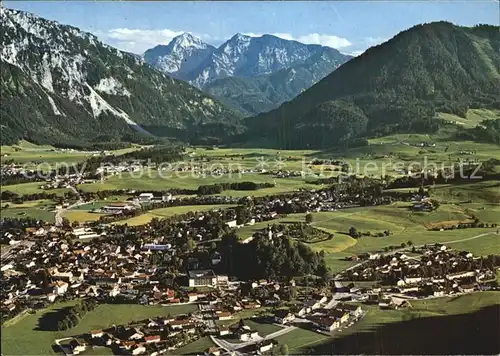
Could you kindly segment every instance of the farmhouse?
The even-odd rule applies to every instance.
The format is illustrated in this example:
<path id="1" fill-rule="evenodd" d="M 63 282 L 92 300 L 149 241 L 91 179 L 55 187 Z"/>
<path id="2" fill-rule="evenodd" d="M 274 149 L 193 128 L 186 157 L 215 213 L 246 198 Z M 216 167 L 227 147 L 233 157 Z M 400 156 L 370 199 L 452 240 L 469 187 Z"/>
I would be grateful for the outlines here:
<path id="1" fill-rule="evenodd" d="M 188 287 L 211 286 L 217 286 L 217 278 L 213 271 L 214 270 L 192 270 L 188 272 Z"/>
<path id="2" fill-rule="evenodd" d="M 139 202 L 147 202 L 151 201 L 152 198 L 153 200 L 154 194 L 152 193 L 141 193 L 137 198 Z"/>
<path id="3" fill-rule="evenodd" d="M 295 319 L 295 315 L 286 310 L 278 310 L 274 315 L 274 319 L 276 323 L 283 324 L 285 324 L 294 320 Z"/>
<path id="4" fill-rule="evenodd" d="M 101 211 L 107 213 L 116 214 L 120 214 L 124 212 L 125 211 L 131 211 L 136 209 L 136 207 L 130 204 L 126 203 L 112 203 L 110 204 L 105 206 L 101 208 Z"/>

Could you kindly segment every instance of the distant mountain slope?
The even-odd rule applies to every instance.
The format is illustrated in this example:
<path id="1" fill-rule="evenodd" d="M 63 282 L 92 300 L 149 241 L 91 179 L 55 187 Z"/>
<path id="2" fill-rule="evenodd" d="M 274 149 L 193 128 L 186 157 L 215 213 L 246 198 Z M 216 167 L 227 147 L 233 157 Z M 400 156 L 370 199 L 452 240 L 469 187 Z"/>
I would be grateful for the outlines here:
<path id="1" fill-rule="evenodd" d="M 166 46 L 160 45 L 148 50 L 144 54 L 144 60 L 158 69 L 175 77 L 183 80 L 191 72 L 196 69 L 209 58 L 216 48 L 187 33 L 176 37 Z"/>
<path id="2" fill-rule="evenodd" d="M 270 112 L 245 120 L 250 128 L 244 139 L 266 135 L 275 145 L 282 147 L 328 147 L 367 134 L 383 134 L 393 132 L 434 130 L 441 122 L 434 117 L 437 110 L 463 115 L 469 107 L 500 107 L 499 85 L 500 81 L 500 27 L 483 25 L 472 28 L 460 27 L 444 21 L 417 26 L 402 32 L 384 44 L 371 48 L 362 55 L 351 60 L 293 100 Z"/>
<path id="3" fill-rule="evenodd" d="M 237 108 L 246 115 L 254 115 L 274 109 L 284 102 L 292 99 L 333 71 L 352 57 L 340 53 L 335 49 L 324 47 L 320 51 L 303 61 L 288 68 L 280 70 L 271 74 L 248 78 L 234 77 L 222 78 L 209 83 L 204 87 L 204 91 L 233 107 Z"/>
<path id="4" fill-rule="evenodd" d="M 59 143 L 63 142 L 119 139 L 133 134 L 132 126 L 138 131 L 173 137 L 188 141 L 199 142 L 208 137 L 225 137 L 242 131 L 241 120 L 238 114 L 184 82 L 173 79 L 145 64 L 139 59 L 101 43 L 96 37 L 72 27 L 58 24 L 21 11 L 1 8 L 2 47 L 1 52 L 1 93 L 2 143 L 10 143 L 23 139 L 41 143 Z"/>
<path id="5" fill-rule="evenodd" d="M 189 34 L 185 33 L 175 38 L 166 46 L 158 46 L 145 52 L 144 57 L 145 61 L 166 73 L 195 85 L 248 115 L 255 114 L 273 109 L 296 96 L 352 57 L 341 53 L 335 49 L 318 45 L 309 45 L 269 35 L 254 37 L 237 34 L 217 48 L 212 46 Z"/>

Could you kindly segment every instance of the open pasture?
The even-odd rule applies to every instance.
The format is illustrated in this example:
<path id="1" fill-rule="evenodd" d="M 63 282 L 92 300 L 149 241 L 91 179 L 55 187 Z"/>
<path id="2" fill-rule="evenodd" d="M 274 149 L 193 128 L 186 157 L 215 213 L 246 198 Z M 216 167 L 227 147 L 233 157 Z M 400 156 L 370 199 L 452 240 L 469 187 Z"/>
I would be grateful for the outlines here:
<path id="1" fill-rule="evenodd" d="M 496 119 L 500 118 L 500 111 L 491 109 L 469 109 L 466 114 L 465 118 L 453 114 L 445 113 L 439 113 L 438 118 L 446 121 L 455 123 L 462 126 L 466 128 L 472 128 L 476 126 L 482 122 L 480 121 L 487 120 Z"/>
<path id="2" fill-rule="evenodd" d="M 107 190 L 124 189 L 132 189 L 148 191 L 161 191 L 171 189 L 196 189 L 201 185 L 210 185 L 220 183 L 229 183 L 251 181 L 257 183 L 275 183 L 276 187 L 250 191 L 237 191 L 237 195 L 263 195 L 294 191 L 300 188 L 318 189 L 320 186 L 308 183 L 300 177 L 288 178 L 274 178 L 270 175 L 253 173 L 240 174 L 238 173 L 226 174 L 218 176 L 208 174 L 204 176 L 200 174 L 188 172 L 171 172 L 151 170 L 143 170 L 145 171 L 112 176 L 106 179 L 102 182 L 87 184 L 81 184 L 77 187 L 84 191 L 94 192 Z M 224 194 L 231 195 L 235 191 L 225 191 Z"/>
<path id="3" fill-rule="evenodd" d="M 22 218 L 29 217 L 42 220 L 49 222 L 54 222 L 55 216 L 55 203 L 49 200 L 37 200 L 33 201 L 28 201 L 21 204 L 16 204 L 9 202 L 2 202 L 0 216 L 3 218 Z"/>
<path id="4" fill-rule="evenodd" d="M 55 351 L 52 347 L 55 339 L 87 333 L 91 330 L 100 329 L 110 327 L 114 324 L 118 325 L 122 325 L 152 317 L 183 314 L 192 312 L 198 308 L 193 304 L 182 305 L 162 306 L 146 306 L 131 304 L 106 304 L 98 306 L 96 309 L 86 314 L 80 321 L 78 325 L 68 330 L 62 331 L 55 331 L 41 330 L 41 321 L 53 315 L 59 309 L 73 305 L 75 301 L 69 302 L 57 303 L 48 308 L 35 314 L 28 314 L 9 326 L 2 327 L 1 334 L 2 353 L 6 355 L 50 355 L 59 354 L 59 350 Z"/>
<path id="5" fill-rule="evenodd" d="M 476 255 L 485 255 L 491 253 L 499 253 L 500 243 L 494 243 L 496 238 L 498 242 L 498 235 L 489 235 L 472 239 L 476 236 L 489 232 L 496 232 L 495 228 L 475 228 L 439 231 L 428 231 L 427 226 L 453 220 L 458 220 L 462 221 L 471 218 L 457 205 L 441 205 L 437 211 L 426 213 L 416 213 L 409 211 L 409 203 L 396 203 L 396 204 L 372 207 L 346 209 L 334 212 L 325 212 L 313 213 L 313 226 L 334 234 L 332 239 L 308 244 L 314 251 L 324 251 L 326 262 L 333 272 L 337 272 L 349 266 L 351 262 L 342 260 L 346 257 L 366 252 L 372 252 L 381 251 L 390 245 L 398 247 L 411 241 L 415 245 L 438 243 L 449 244 L 453 248 L 465 249 Z M 237 231 L 239 236 L 242 240 L 250 237 L 258 230 L 265 228 L 270 224 L 278 223 L 305 222 L 305 214 L 291 214 L 286 217 L 271 221 L 258 223 L 252 226 L 245 226 Z M 355 239 L 349 236 L 348 232 L 351 227 L 355 227 L 361 234 L 370 232 L 371 236 L 365 236 Z M 391 235 L 377 238 L 375 234 L 390 230 Z M 460 239 L 465 241 L 459 243 Z"/>
<path id="6" fill-rule="evenodd" d="M 94 152 L 65 149 L 61 149 L 48 145 L 38 145 L 22 140 L 17 145 L 3 146 L 0 147 L 2 154 L 1 161 L 13 160 L 17 163 L 26 164 L 27 167 L 36 167 L 40 162 L 45 164 L 40 165 L 40 169 L 47 168 L 49 165 L 53 167 L 59 162 L 70 164 L 75 163 L 82 162 L 91 157 L 96 153 Z M 135 145 L 133 147 L 111 151 L 115 155 L 121 155 L 138 149 L 141 146 Z"/>
<path id="7" fill-rule="evenodd" d="M 45 184 L 42 182 L 32 182 L 30 183 L 26 183 L 11 185 L 2 186 L 1 189 L 3 191 L 9 191 L 15 193 L 19 195 L 25 195 L 41 193 L 47 193 L 51 194 L 53 193 L 61 196 L 65 193 L 71 190 L 67 188 L 61 188 L 45 190 L 40 187 Z"/>
<path id="8" fill-rule="evenodd" d="M 160 219 L 176 215 L 185 214 L 189 212 L 199 212 L 212 210 L 217 209 L 226 209 L 231 207 L 234 205 L 195 205 L 191 206 L 186 206 L 170 207 L 158 209 L 151 210 L 144 214 L 124 220 L 116 222 L 116 224 L 127 224 L 131 226 L 141 225 L 149 223 L 154 217 Z"/>

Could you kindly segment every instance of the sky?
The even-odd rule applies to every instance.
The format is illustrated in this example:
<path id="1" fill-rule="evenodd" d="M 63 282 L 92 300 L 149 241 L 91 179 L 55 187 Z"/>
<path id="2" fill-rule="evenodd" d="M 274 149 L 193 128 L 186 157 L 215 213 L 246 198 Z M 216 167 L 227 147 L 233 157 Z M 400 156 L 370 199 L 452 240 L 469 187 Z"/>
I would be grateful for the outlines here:
<path id="1" fill-rule="evenodd" d="M 288 39 L 293 39 L 305 43 L 320 44 L 338 49 L 342 52 L 357 55 L 372 46 L 388 40 L 399 32 L 417 24 L 445 20 L 459 25 L 470 26 L 481 23 L 499 25 L 499 0 L 435 1 L 393 1 L 295 1 L 291 2 L 281 1 L 232 2 L 220 1 L 131 2 L 113 1 L 4 1 L 4 6 L 34 13 L 45 18 L 74 26 L 97 35 L 103 42 L 123 50 L 139 54 L 159 44 L 167 44 L 176 36 L 187 31 L 216 47 L 237 33 L 257 36 L 265 33 Z"/>

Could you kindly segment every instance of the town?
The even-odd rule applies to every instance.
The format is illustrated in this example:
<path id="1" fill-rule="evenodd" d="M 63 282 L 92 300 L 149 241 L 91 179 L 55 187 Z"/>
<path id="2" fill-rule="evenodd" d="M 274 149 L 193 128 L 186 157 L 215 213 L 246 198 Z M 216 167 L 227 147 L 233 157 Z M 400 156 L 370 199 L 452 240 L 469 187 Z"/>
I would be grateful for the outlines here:
<path id="1" fill-rule="evenodd" d="M 329 188 L 274 196 L 234 198 L 210 195 L 179 197 L 171 193 L 127 191 L 131 198 L 127 203 L 111 203 L 98 209 L 110 214 L 93 223 L 71 224 L 67 221 L 53 224 L 27 219 L 3 219 L 2 224 L 2 241 L 10 246 L 2 249 L 2 320 L 6 321 L 62 301 L 81 301 L 73 307 L 63 312 L 52 322 L 57 331 L 73 328 L 85 313 L 100 304 L 131 304 L 172 308 L 173 314 L 148 318 L 55 340 L 54 344 L 67 355 L 82 354 L 91 349 L 109 348 L 116 354 L 162 354 L 173 351 L 207 336 L 214 345 L 205 350 L 207 354 L 216 355 L 228 353 L 247 354 L 285 353 L 286 345 L 273 340 L 294 330 L 302 328 L 325 336 L 348 330 L 367 314 L 366 305 L 377 304 L 381 309 L 409 307 L 414 300 L 450 296 L 498 289 L 495 274 L 500 265 L 498 256 L 476 257 L 466 251 L 455 251 L 442 244 L 418 246 L 409 243 L 387 251 L 374 251 L 346 258 L 356 264 L 334 275 L 329 273 L 322 254 L 311 250 L 306 243 L 336 239 L 334 235 L 312 227 L 312 213 L 343 211 L 358 207 L 384 205 L 400 200 L 412 203 L 411 209 L 430 206 L 429 212 L 436 208 L 424 190 L 405 193 L 384 193 L 375 181 L 352 177 L 346 182 Z M 133 214 L 160 207 L 195 206 L 204 204 L 221 204 L 227 207 L 201 212 L 194 211 L 136 226 L 113 224 Z M 236 234 L 239 229 L 267 222 L 269 226 L 240 241 Z M 283 215 L 306 212 L 306 221 L 288 225 L 276 224 Z M 280 254 L 297 259 L 296 265 L 277 261 Z M 353 238 L 367 238 L 352 227 L 349 233 Z M 76 192 L 84 202 L 93 199 L 85 192 Z M 356 287 L 357 282 L 373 282 L 365 287 Z M 309 282 L 308 273 L 316 276 Z M 393 234 L 387 230 L 382 237 Z"/>

